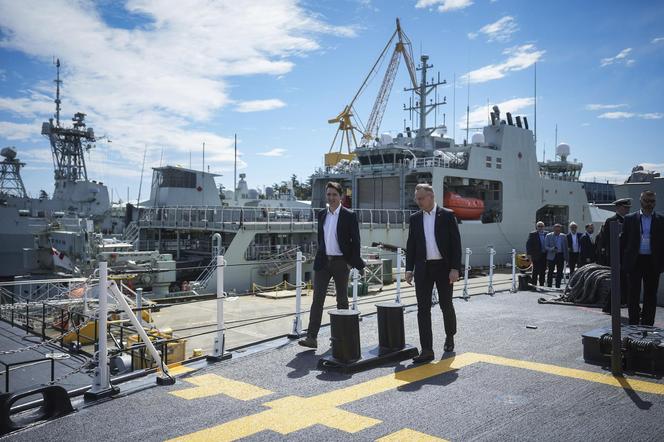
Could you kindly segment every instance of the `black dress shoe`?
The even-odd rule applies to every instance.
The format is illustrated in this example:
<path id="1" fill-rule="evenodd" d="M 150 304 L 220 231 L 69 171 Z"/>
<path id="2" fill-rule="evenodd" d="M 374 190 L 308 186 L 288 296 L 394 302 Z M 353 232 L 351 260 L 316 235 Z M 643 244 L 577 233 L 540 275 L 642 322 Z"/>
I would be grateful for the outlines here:
<path id="1" fill-rule="evenodd" d="M 304 347 L 316 349 L 317 347 L 317 341 L 314 337 L 307 336 L 307 337 L 298 341 L 298 344 Z"/>
<path id="2" fill-rule="evenodd" d="M 453 336 L 447 336 L 445 342 L 444 347 L 444 351 L 446 352 L 450 352 L 454 351 L 454 347 L 455 345 Z"/>
<path id="3" fill-rule="evenodd" d="M 424 363 L 432 361 L 434 358 L 434 352 L 431 350 L 422 350 L 419 355 L 413 358 L 413 362 L 416 363 Z"/>

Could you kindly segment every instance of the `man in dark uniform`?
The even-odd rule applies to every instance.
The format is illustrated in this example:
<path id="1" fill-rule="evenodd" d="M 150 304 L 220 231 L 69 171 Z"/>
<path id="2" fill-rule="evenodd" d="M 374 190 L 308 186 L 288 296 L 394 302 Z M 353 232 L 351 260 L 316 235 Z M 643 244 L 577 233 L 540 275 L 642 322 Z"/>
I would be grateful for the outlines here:
<path id="1" fill-rule="evenodd" d="M 416 186 L 415 199 L 421 210 L 410 217 L 406 254 L 406 270 L 405 279 L 410 284 L 414 277 L 418 310 L 417 316 L 421 347 L 421 353 L 412 360 L 416 363 L 424 363 L 434 359 L 432 330 L 431 323 L 432 292 L 434 283 L 438 289 L 439 303 L 442 311 L 446 338 L 443 351 L 450 352 L 454 350 L 454 338 L 457 328 L 456 317 L 452 299 L 454 282 L 458 280 L 461 267 L 461 242 L 457 221 L 452 211 L 437 206 L 432 185 L 421 183 Z"/>
<path id="2" fill-rule="evenodd" d="M 660 275 L 664 270 L 664 216 L 654 212 L 656 200 L 656 193 L 648 190 L 641 193 L 640 200 L 641 210 L 625 216 L 621 238 L 622 264 L 628 275 L 629 287 L 628 304 L 630 325 L 644 325 L 653 326 L 656 310 L 657 293 Z M 641 288 L 643 283 L 643 309 L 640 308 Z"/>
<path id="3" fill-rule="evenodd" d="M 595 262 L 595 246 L 592 240 L 592 235 L 594 231 L 594 225 L 591 223 L 585 225 L 585 231 L 580 240 L 579 267 L 591 263 Z"/>
<path id="4" fill-rule="evenodd" d="M 616 211 L 615 215 L 607 218 L 600 231 L 596 240 L 596 249 L 598 254 L 597 259 L 600 264 L 610 266 L 611 255 L 610 254 L 611 245 L 610 236 L 610 222 L 616 222 L 623 223 L 625 215 L 628 215 L 631 205 L 631 198 L 622 198 L 613 202 Z M 620 293 L 621 304 L 626 304 L 628 291 L 628 279 L 627 274 L 621 266 L 621 295 Z M 611 296 L 608 296 L 603 310 L 606 314 L 611 312 Z"/>
<path id="5" fill-rule="evenodd" d="M 533 285 L 538 284 L 543 287 L 545 281 L 546 259 L 546 252 L 544 244 L 545 238 L 548 232 L 544 230 L 544 224 L 542 221 L 538 221 L 536 225 L 536 230 L 529 234 L 526 245 L 526 252 L 532 263 L 533 268 L 532 272 L 531 281 Z"/>
<path id="6" fill-rule="evenodd" d="M 338 309 L 348 309 L 347 288 L 350 268 L 357 268 L 361 273 L 365 265 L 360 255 L 360 241 L 359 226 L 356 214 L 341 205 L 342 186 L 335 182 L 328 182 L 326 186 L 326 199 L 329 207 L 322 210 L 317 214 L 318 226 L 318 248 L 314 263 L 314 279 L 313 284 L 314 292 L 310 315 L 307 337 L 297 342 L 302 346 L 310 348 L 317 348 L 317 335 L 320 328 L 327 289 L 330 279 L 334 279 Z"/>

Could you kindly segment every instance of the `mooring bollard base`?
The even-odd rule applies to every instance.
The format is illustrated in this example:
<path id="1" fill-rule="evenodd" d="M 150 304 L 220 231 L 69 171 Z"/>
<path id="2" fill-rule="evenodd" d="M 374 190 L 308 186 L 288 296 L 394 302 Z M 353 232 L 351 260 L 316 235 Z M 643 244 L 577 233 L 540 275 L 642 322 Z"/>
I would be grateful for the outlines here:
<path id="1" fill-rule="evenodd" d="M 177 382 L 176 381 L 174 377 L 164 376 L 157 376 L 156 380 L 156 384 L 161 386 L 168 385 L 173 385 Z"/>
<path id="2" fill-rule="evenodd" d="M 89 391 L 85 392 L 84 395 L 84 400 L 87 401 L 94 401 L 102 399 L 108 397 L 112 396 L 116 391 L 112 388 L 108 388 L 108 389 L 99 390 L 95 392 Z"/>
<path id="3" fill-rule="evenodd" d="M 319 359 L 318 368 L 327 371 L 332 371 L 346 374 L 359 372 L 367 370 L 392 362 L 397 362 L 408 359 L 411 359 L 419 354 L 418 349 L 410 345 L 406 345 L 401 349 L 386 349 L 381 347 L 377 347 L 362 349 L 360 359 L 350 362 L 343 362 L 333 357 L 331 353 Z"/>

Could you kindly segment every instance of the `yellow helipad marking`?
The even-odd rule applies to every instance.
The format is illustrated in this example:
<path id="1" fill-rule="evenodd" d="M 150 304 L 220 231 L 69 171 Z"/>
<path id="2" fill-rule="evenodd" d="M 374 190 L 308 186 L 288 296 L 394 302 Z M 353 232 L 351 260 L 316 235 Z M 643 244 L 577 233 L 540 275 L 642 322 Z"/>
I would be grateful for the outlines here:
<path id="1" fill-rule="evenodd" d="M 189 400 L 221 394 L 240 400 L 247 401 L 272 394 L 271 391 L 242 382 L 229 379 L 213 374 L 206 374 L 193 377 L 184 380 L 189 383 L 196 385 L 195 387 L 172 392 L 170 394 Z"/>
<path id="2" fill-rule="evenodd" d="M 376 440 L 376 442 L 399 442 L 403 441 L 412 442 L 448 442 L 447 440 L 409 429 L 403 429 L 383 437 Z"/>
<path id="3" fill-rule="evenodd" d="M 173 439 L 171 441 L 232 441 L 264 431 L 269 430 L 285 435 L 319 424 L 351 433 L 354 433 L 381 423 L 380 420 L 341 410 L 339 406 L 451 371 L 476 363 L 488 363 L 517 368 L 609 385 L 642 392 L 657 394 L 664 394 L 664 385 L 645 381 L 631 380 L 621 377 L 552 365 L 474 353 L 465 353 L 445 359 L 383 376 L 355 385 L 307 398 L 296 396 L 289 396 L 265 403 L 267 410 Z M 203 397 L 195 394 L 184 395 L 188 391 L 206 392 L 200 387 L 171 393 L 186 398 Z M 230 395 L 225 387 L 223 391 L 216 391 Z M 210 390 L 205 396 L 216 394 Z M 196 378 L 208 377 L 216 375 L 204 375 Z M 193 383 L 195 378 L 187 380 Z M 413 440 L 409 437 L 404 439 Z"/>
<path id="4" fill-rule="evenodd" d="M 193 371 L 193 369 L 181 364 L 176 364 L 172 366 L 170 365 L 168 366 L 169 372 L 169 374 L 174 375 L 179 375 Z"/>

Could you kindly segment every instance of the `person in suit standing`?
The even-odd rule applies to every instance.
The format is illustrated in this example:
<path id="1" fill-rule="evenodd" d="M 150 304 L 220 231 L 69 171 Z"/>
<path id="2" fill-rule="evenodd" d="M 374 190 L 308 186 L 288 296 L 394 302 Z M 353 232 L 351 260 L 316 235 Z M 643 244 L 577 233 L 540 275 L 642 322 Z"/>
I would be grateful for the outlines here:
<path id="1" fill-rule="evenodd" d="M 539 279 L 539 285 L 543 286 L 545 281 L 546 259 L 545 238 L 548 232 L 544 231 L 544 224 L 541 220 L 536 223 L 536 230 L 529 234 L 526 245 L 526 252 L 532 263 L 533 269 L 531 279 L 533 284 L 537 284 Z"/>
<path id="2" fill-rule="evenodd" d="M 643 191 L 640 197 L 641 210 L 625 216 L 621 237 L 622 265 L 628 276 L 629 286 L 628 303 L 629 325 L 653 325 L 656 311 L 656 299 L 660 275 L 664 270 L 664 216 L 655 213 L 656 195 L 653 191 Z M 641 289 L 643 283 L 643 310 L 640 306 Z"/>
<path id="3" fill-rule="evenodd" d="M 356 214 L 341 205 L 342 187 L 338 182 L 328 182 L 326 186 L 326 198 L 328 206 L 317 214 L 318 228 L 318 247 L 314 262 L 314 279 L 313 284 L 314 292 L 307 332 L 307 337 L 297 342 L 302 346 L 310 348 L 317 348 L 317 337 L 321 324 L 323 309 L 330 278 L 334 279 L 338 309 L 348 309 L 347 289 L 350 269 L 355 268 L 362 273 L 365 264 L 360 255 L 360 239 L 359 226 Z"/>
<path id="4" fill-rule="evenodd" d="M 547 274 L 547 286 L 552 287 L 554 268 L 556 272 L 556 288 L 560 288 L 565 263 L 569 260 L 566 236 L 561 234 L 562 226 L 559 224 L 554 224 L 554 231 L 547 234 L 545 240 L 545 245 L 548 271 Z"/>
<path id="5" fill-rule="evenodd" d="M 580 240 L 579 263 L 579 268 L 587 264 L 595 262 L 595 246 L 592 240 L 592 235 L 594 231 L 594 225 L 591 223 L 585 225 L 585 232 L 581 236 Z"/>
<path id="6" fill-rule="evenodd" d="M 567 245 L 569 257 L 569 261 L 570 277 L 574 272 L 576 268 L 578 261 L 580 249 L 580 241 L 582 234 L 577 231 L 578 225 L 574 222 L 569 223 L 569 233 L 566 235 L 567 239 Z"/>
<path id="7" fill-rule="evenodd" d="M 452 300 L 453 285 L 459 278 L 459 271 L 461 267 L 461 243 L 457 220 L 452 211 L 439 207 L 435 202 L 435 195 L 431 185 L 422 183 L 416 186 L 415 200 L 421 210 L 410 217 L 406 253 L 406 282 L 411 284 L 414 277 L 418 310 L 417 316 L 421 347 L 420 354 L 412 359 L 416 363 L 424 363 L 434 359 L 433 342 L 431 323 L 432 291 L 435 283 L 438 291 L 439 303 L 442 311 L 446 336 L 444 352 L 454 351 L 454 336 L 457 330 L 456 316 Z"/>

